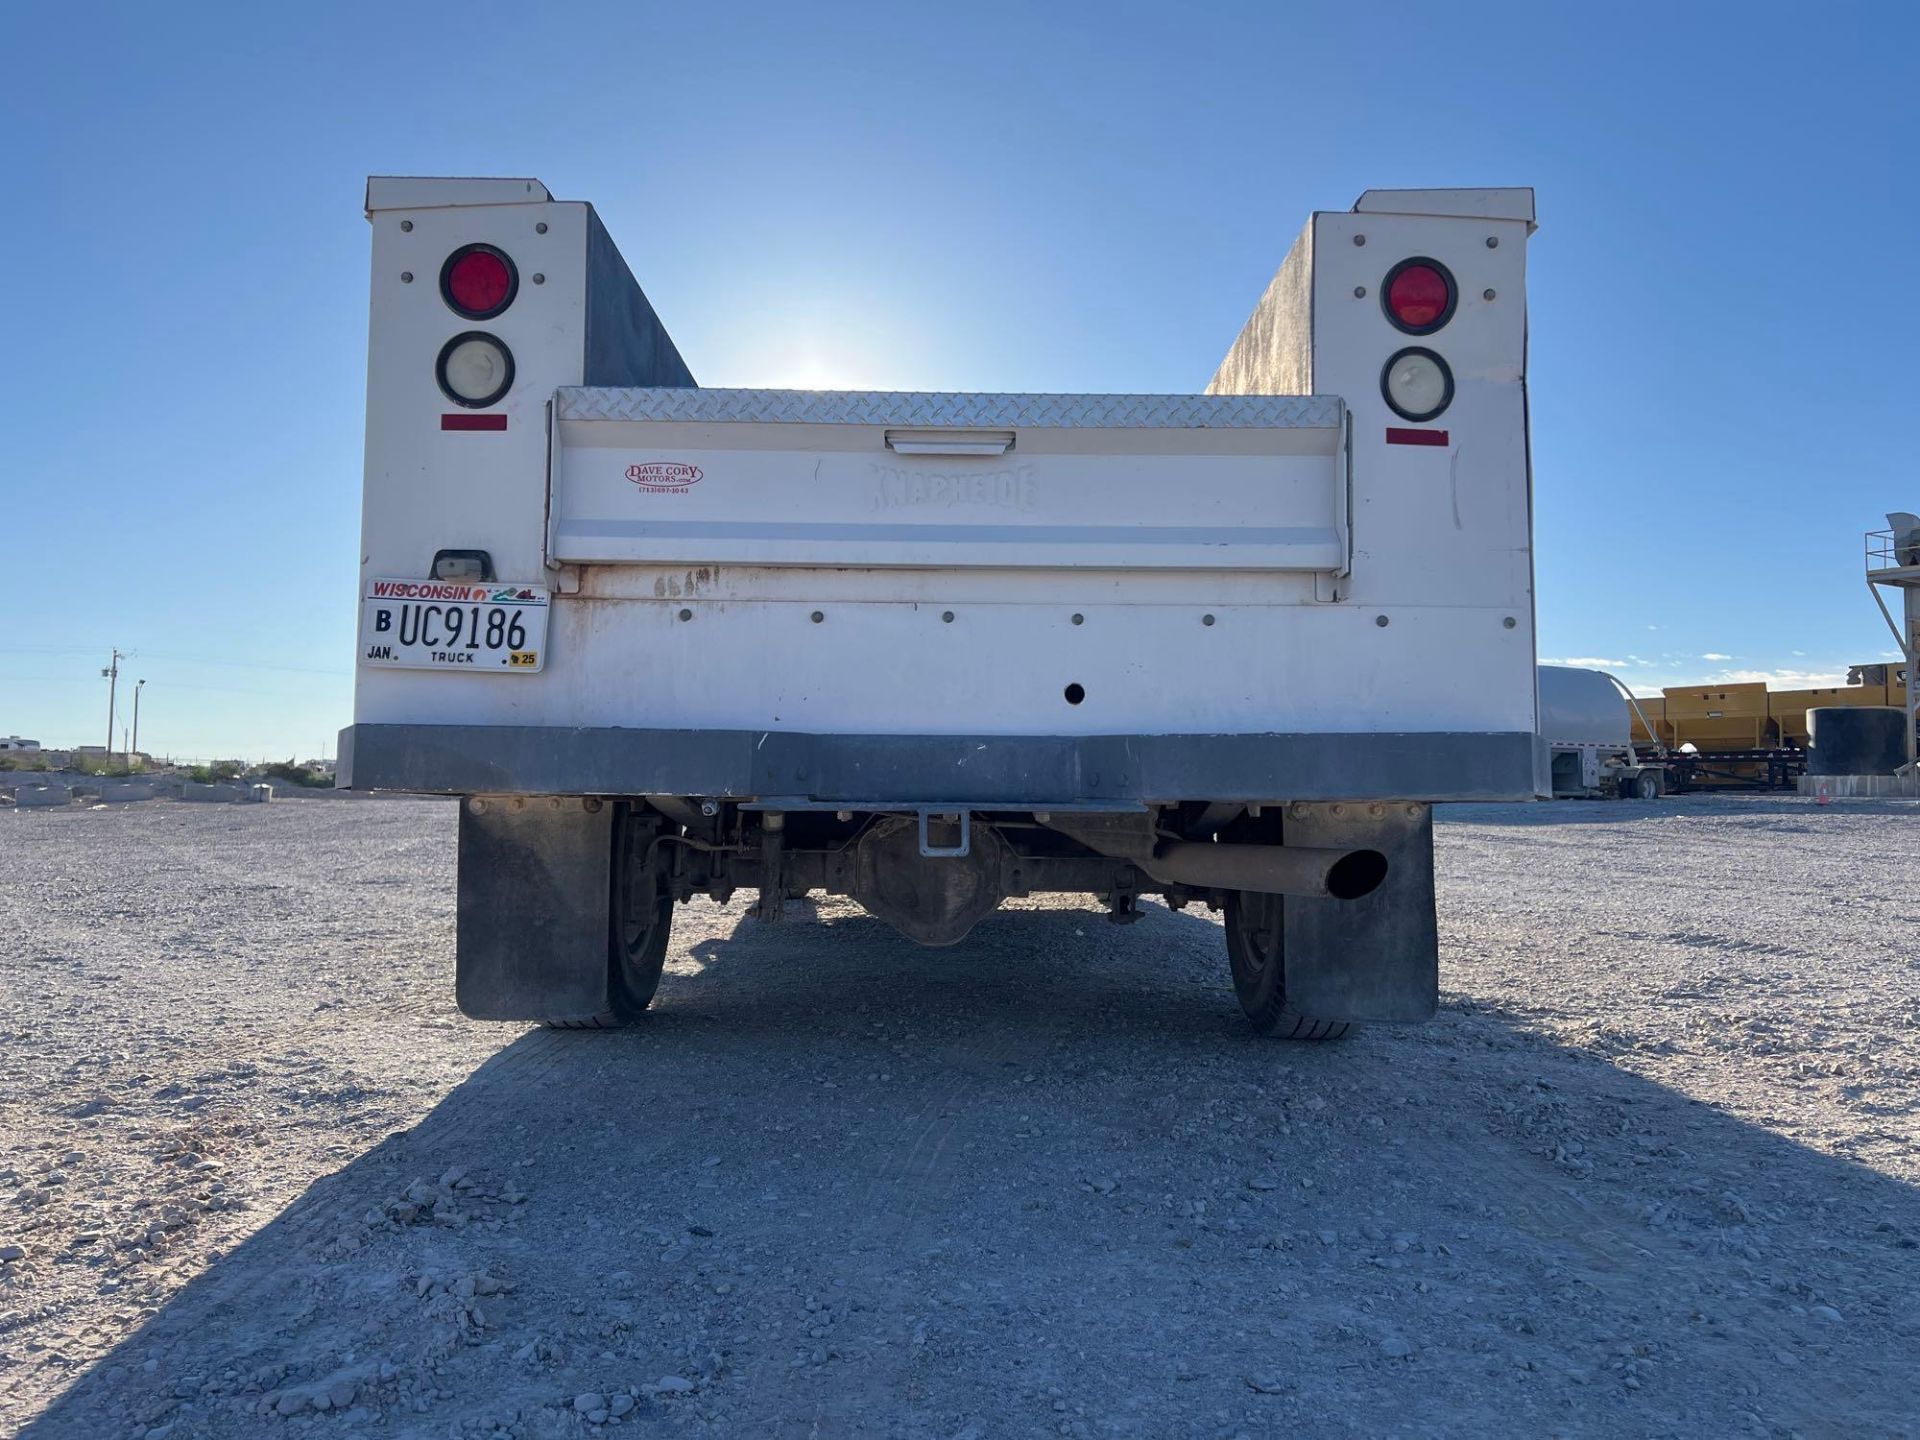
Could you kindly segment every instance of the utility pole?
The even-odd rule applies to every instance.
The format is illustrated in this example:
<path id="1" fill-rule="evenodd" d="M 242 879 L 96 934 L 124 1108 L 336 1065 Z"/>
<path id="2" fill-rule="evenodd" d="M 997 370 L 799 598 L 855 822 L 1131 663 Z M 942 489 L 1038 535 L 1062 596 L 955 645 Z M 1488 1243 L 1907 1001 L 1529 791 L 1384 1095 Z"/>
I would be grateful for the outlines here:
<path id="1" fill-rule="evenodd" d="M 146 681 L 139 678 L 136 683 L 133 712 L 132 734 L 127 761 L 129 768 L 131 768 L 134 756 L 138 754 L 138 733 L 140 697 Z"/>
<path id="2" fill-rule="evenodd" d="M 119 659 L 125 657 L 115 648 L 111 653 L 111 665 L 101 671 L 101 677 L 110 679 L 109 700 L 109 716 L 104 754 L 110 755 L 112 751 L 112 744 L 115 715 L 115 702 Z"/>

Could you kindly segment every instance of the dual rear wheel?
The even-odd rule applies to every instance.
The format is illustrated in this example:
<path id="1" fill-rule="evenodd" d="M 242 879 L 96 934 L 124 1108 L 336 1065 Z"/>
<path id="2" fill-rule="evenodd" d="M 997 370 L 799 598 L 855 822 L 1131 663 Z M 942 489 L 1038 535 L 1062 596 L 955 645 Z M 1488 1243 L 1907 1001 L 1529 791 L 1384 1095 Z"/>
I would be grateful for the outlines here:
<path id="1" fill-rule="evenodd" d="M 611 1029 L 636 1022 L 649 1007 L 660 981 L 671 930 L 673 903 L 658 852 L 662 829 L 623 806 L 615 821 L 608 954 L 608 1009 L 585 1020 L 548 1021 L 554 1028 Z"/>
<path id="2" fill-rule="evenodd" d="M 1288 1003 L 1284 962 L 1283 897 L 1243 891 L 1230 892 L 1225 911 L 1226 940 L 1233 986 L 1243 1010 L 1257 1033 L 1276 1038 L 1317 1041 L 1339 1039 L 1351 1028 L 1348 1022 L 1317 1019 L 1294 1008 Z"/>

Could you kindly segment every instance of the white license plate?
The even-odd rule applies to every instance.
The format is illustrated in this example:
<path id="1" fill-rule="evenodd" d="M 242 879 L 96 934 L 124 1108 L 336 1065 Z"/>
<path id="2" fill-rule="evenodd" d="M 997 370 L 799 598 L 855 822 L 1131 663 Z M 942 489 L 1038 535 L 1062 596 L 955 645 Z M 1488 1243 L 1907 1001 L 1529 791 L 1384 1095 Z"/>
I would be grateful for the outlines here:
<path id="1" fill-rule="evenodd" d="M 544 586 L 386 579 L 369 581 L 362 605 L 360 629 L 360 663 L 370 667 L 423 668 L 500 673 L 537 673 L 544 665 L 549 596 Z"/>

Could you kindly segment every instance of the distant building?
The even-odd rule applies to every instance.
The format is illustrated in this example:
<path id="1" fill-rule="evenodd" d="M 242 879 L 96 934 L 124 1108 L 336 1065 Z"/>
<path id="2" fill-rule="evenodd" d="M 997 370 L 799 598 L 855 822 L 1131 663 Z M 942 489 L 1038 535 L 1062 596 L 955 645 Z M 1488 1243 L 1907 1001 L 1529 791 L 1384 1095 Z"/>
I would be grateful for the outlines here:
<path id="1" fill-rule="evenodd" d="M 37 752 L 43 749 L 39 741 L 18 736 L 0 737 L 0 751 L 25 752 Z"/>

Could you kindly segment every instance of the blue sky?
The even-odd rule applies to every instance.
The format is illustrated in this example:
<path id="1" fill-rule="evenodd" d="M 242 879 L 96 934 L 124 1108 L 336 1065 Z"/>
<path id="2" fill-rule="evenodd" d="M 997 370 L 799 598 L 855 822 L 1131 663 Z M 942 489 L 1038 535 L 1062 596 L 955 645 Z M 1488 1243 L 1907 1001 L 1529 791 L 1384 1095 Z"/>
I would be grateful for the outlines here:
<path id="1" fill-rule="evenodd" d="M 0 639 L 0 729 L 63 744 L 102 739 L 108 649 L 134 651 L 127 673 L 147 678 L 142 746 L 187 757 L 313 755 L 349 717 L 369 237 L 358 207 L 367 173 L 527 174 L 597 205 L 699 378 L 708 383 L 1060 390 L 1190 391 L 1203 385 L 1309 209 L 1346 207 L 1367 186 L 1534 184 L 1542 223 L 1529 255 L 1541 655 L 1609 659 L 1637 686 L 1748 672 L 1831 675 L 1892 645 L 1861 584 L 1860 536 L 1889 508 L 1920 508 L 1911 339 L 1920 107 L 1914 11 L 1886 6 L 1127 5 L 919 6 L 588 4 L 544 12 L 524 6 L 121 6 L 16 8 L 0 59 L 0 147 L 10 198 L 0 257 L 10 288 L 0 361 L 0 523 L 11 603 Z"/>

